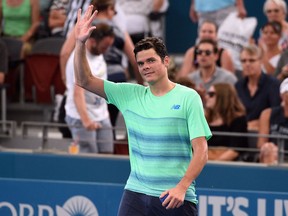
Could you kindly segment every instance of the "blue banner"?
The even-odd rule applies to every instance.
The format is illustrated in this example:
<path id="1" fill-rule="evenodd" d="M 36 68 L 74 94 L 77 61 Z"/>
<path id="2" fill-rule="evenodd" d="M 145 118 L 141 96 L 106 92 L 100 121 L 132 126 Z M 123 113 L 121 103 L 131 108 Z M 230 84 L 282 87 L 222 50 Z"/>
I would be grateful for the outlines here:
<path id="1" fill-rule="evenodd" d="M 0 216 L 74 216 L 78 215 L 89 216 L 116 216 L 121 198 L 124 185 L 118 184 L 90 183 L 54 181 L 20 180 L 0 178 Z M 283 216 L 288 215 L 288 193 L 270 192 L 245 191 L 239 190 L 226 190 L 199 188 L 197 190 L 199 201 L 199 216 L 233 216 Z"/>

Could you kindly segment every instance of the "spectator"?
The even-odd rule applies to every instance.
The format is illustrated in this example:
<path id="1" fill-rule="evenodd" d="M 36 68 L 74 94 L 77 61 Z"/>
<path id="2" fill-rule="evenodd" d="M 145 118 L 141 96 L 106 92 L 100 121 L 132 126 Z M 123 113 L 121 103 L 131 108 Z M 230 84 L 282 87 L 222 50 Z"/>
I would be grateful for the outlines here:
<path id="1" fill-rule="evenodd" d="M 23 57 L 30 52 L 31 48 L 31 43 L 39 25 L 40 21 L 40 15 L 39 0 L 15 0 L 13 1 L 0 1 L 0 22 L 3 26 L 2 25 L 3 30 L 2 34 L 7 37 L 12 37 L 21 40 L 23 43 L 23 47 L 21 55 Z"/>
<path id="2" fill-rule="evenodd" d="M 64 27 L 62 31 L 63 31 L 63 36 L 67 38 L 73 28 L 76 22 L 77 16 L 77 11 L 80 7 L 84 12 L 87 9 L 90 4 L 94 4 L 95 0 L 70 0 L 69 10 L 67 16 L 66 20 L 65 21 Z"/>
<path id="3" fill-rule="evenodd" d="M 197 61 L 197 56 L 195 46 L 193 46 L 186 51 L 182 65 L 181 69 L 179 73 L 179 76 L 185 76 L 187 75 L 198 68 L 199 64 Z M 198 32 L 198 38 L 199 40 L 208 39 L 215 40 L 213 41 L 217 42 L 217 30 L 218 28 L 215 22 L 211 21 L 204 21 L 201 25 Z M 234 73 L 234 69 L 233 62 L 231 56 L 228 51 L 222 48 L 218 48 L 218 52 L 216 64 L 218 66 L 223 68 Z"/>
<path id="4" fill-rule="evenodd" d="M 244 47 L 240 55 L 240 60 L 242 64 L 243 70 L 243 78 L 236 83 L 236 88 L 239 96 L 242 102 L 245 106 L 248 124 L 248 131 L 258 131 L 259 127 L 259 119 L 261 112 L 265 109 L 271 107 L 280 105 L 280 96 L 274 93 L 279 92 L 279 87 L 280 83 L 277 79 L 262 72 L 261 63 L 262 54 L 261 49 L 254 45 L 251 45 Z"/>
<path id="5" fill-rule="evenodd" d="M 272 21 L 274 22 L 269 22 L 264 25 L 261 29 L 261 37 L 259 41 L 259 47 L 261 47 L 263 55 L 262 60 L 262 68 L 263 72 L 268 74 L 269 75 L 274 75 L 276 67 L 280 58 L 281 53 L 281 49 L 280 49 L 278 44 L 281 37 L 282 28 L 280 23 L 276 21 Z"/>
<path id="6" fill-rule="evenodd" d="M 66 113 L 66 121 L 69 126 L 73 138 L 80 146 L 80 152 L 85 153 L 113 153 L 113 135 L 106 101 L 102 98 L 74 84 L 74 51 L 67 62 L 66 72 L 67 82 L 66 80 L 67 92 L 67 98 L 65 107 Z M 107 66 L 103 56 L 103 54 L 112 44 L 114 40 L 114 35 L 112 27 L 103 23 L 102 23 L 96 25 L 96 29 L 91 34 L 86 44 L 86 49 L 88 61 L 93 73 L 92 75 L 103 79 L 107 79 Z"/>
<path id="7" fill-rule="evenodd" d="M 212 132 L 241 133 L 247 133 L 247 123 L 244 104 L 243 105 L 238 97 L 236 90 L 233 86 L 227 83 L 218 83 L 211 86 L 208 91 L 206 95 L 206 102 L 205 106 L 206 118 L 210 128 Z M 211 160 L 230 161 L 234 161 L 241 160 L 241 157 L 244 153 L 244 149 L 241 150 L 241 148 L 248 148 L 248 142 L 247 137 L 243 136 L 233 136 L 215 135 L 208 141 L 208 159 Z"/>
<path id="8" fill-rule="evenodd" d="M 236 83 L 237 79 L 235 75 L 228 71 L 224 69 L 217 66 L 216 62 L 218 58 L 218 50 L 217 45 L 215 41 L 210 39 L 202 39 L 196 47 L 197 59 L 199 66 L 197 70 L 189 74 L 189 78 L 195 83 L 198 90 L 207 91 L 210 87 L 212 85 L 216 83 L 223 82 L 233 85 Z"/>
<path id="9" fill-rule="evenodd" d="M 280 93 L 282 101 L 281 105 L 276 107 L 268 108 L 262 111 L 259 122 L 259 135 L 288 135 L 288 77 L 280 84 Z M 260 150 L 260 162 L 268 164 L 274 164 L 278 162 L 278 149 L 279 139 L 265 137 L 263 136 L 259 136 L 257 145 Z M 285 147 L 286 152 L 288 147 L 287 143 L 287 139 L 283 143 Z M 287 152 L 285 156 L 287 160 Z"/>
<path id="10" fill-rule="evenodd" d="M 48 24 L 49 22 L 49 27 L 51 32 L 51 36 L 56 37 L 63 37 L 63 32 L 64 26 L 67 16 L 69 10 L 70 0 L 53 0 L 52 4 L 50 8 L 49 15 Z"/>
<path id="11" fill-rule="evenodd" d="M 114 30 L 115 35 L 115 39 L 113 45 L 104 53 L 104 58 L 107 64 L 108 76 L 108 80 L 116 82 L 126 82 L 129 77 L 128 71 L 123 66 L 123 56 L 126 55 L 133 66 L 133 71 L 138 82 L 138 83 L 142 83 L 143 81 L 138 72 L 137 64 L 134 57 L 133 52 L 134 45 L 128 33 L 126 32 L 122 32 L 121 29 L 116 26 L 112 20 L 116 12 L 115 9 L 115 0 L 97 0 L 94 4 L 97 9 L 98 13 L 94 23 L 98 23 L 103 22 L 112 26 Z M 61 50 L 61 70 L 63 79 L 65 80 L 65 73 L 62 72 L 66 70 L 65 69 L 67 60 L 75 46 L 74 28 L 71 34 L 66 40 Z M 109 112 L 111 120 L 112 126 L 115 126 L 117 119 L 119 111 L 114 105 L 108 104 Z"/>
<path id="12" fill-rule="evenodd" d="M 149 15 L 149 23 L 151 34 L 154 37 L 158 37 L 164 39 L 165 39 L 164 24 L 165 26 L 165 16 L 167 11 L 169 7 L 169 1 L 167 0 L 154 0 L 153 10 Z"/>
<path id="13" fill-rule="evenodd" d="M 288 46 L 288 22 L 286 21 L 287 11 L 287 5 L 285 1 L 283 0 L 266 0 L 263 7 L 264 14 L 266 15 L 268 21 L 271 22 L 276 21 L 282 24 L 282 36 L 279 42 L 279 44 L 282 50 L 286 49 Z"/>
<path id="14" fill-rule="evenodd" d="M 244 6 L 244 1 L 242 0 L 217 0 L 216 4 L 214 0 L 191 0 L 190 13 L 190 17 L 193 22 L 198 22 L 198 26 L 201 26 L 204 21 L 207 20 L 213 20 L 218 25 L 216 26 L 220 26 L 224 20 L 231 12 L 238 11 L 238 16 L 242 18 L 246 17 L 247 12 Z"/>
<path id="15" fill-rule="evenodd" d="M 153 10 L 154 2 L 160 1 L 158 0 L 117 0 L 125 15 L 126 19 L 126 23 L 127 31 L 129 34 L 134 44 L 135 44 L 142 39 L 148 36 L 151 36 L 150 28 L 149 23 L 149 15 Z"/>

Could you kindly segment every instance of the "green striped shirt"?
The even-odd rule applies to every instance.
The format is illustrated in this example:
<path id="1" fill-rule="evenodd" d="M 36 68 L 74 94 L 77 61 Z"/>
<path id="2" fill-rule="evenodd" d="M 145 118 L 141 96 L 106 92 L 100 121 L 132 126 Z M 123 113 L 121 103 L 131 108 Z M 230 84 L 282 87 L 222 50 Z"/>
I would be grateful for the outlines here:
<path id="1" fill-rule="evenodd" d="M 202 102 L 200 97 L 194 90 L 177 84 L 172 90 L 163 96 L 159 97 L 152 94 L 149 87 L 127 83 L 113 83 L 106 80 L 104 86 L 107 97 L 107 102 L 116 105 L 122 113 L 125 120 L 128 135 L 131 170 L 125 189 L 157 197 L 164 191 L 175 187 L 183 177 L 193 156 L 192 151 L 191 140 L 198 137 L 206 137 L 207 140 L 212 136 L 204 115 Z M 195 182 L 193 182 L 187 191 L 185 199 L 192 202 L 197 203 L 195 188 Z"/>

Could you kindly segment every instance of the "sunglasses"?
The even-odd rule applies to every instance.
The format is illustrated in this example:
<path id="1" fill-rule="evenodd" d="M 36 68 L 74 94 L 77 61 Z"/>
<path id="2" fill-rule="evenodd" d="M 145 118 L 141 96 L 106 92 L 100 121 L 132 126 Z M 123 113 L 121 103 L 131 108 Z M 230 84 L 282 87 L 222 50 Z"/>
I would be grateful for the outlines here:
<path id="1" fill-rule="evenodd" d="M 214 52 L 210 50 L 203 50 L 197 49 L 196 52 L 197 55 L 202 55 L 203 52 L 206 56 L 209 56 Z"/>
<path id="2" fill-rule="evenodd" d="M 209 91 L 205 94 L 207 94 L 207 96 L 211 98 L 215 96 L 216 94 L 216 93 L 212 91 Z"/>
<path id="3" fill-rule="evenodd" d="M 253 63 L 259 60 L 257 59 L 240 59 L 241 63 L 247 63 L 245 62 Z"/>
<path id="4" fill-rule="evenodd" d="M 265 11 L 267 12 L 265 13 L 269 14 L 273 12 L 275 13 L 279 13 L 281 11 L 278 9 L 269 9 Z"/>

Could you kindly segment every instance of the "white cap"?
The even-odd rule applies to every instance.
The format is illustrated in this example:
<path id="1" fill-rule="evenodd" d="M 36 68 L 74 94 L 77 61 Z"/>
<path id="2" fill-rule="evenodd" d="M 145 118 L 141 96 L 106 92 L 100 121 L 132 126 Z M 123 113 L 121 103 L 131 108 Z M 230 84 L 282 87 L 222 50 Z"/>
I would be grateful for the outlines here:
<path id="1" fill-rule="evenodd" d="M 280 86 L 280 94 L 282 94 L 288 91 L 288 78 L 287 78 L 283 80 Z"/>

